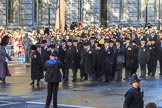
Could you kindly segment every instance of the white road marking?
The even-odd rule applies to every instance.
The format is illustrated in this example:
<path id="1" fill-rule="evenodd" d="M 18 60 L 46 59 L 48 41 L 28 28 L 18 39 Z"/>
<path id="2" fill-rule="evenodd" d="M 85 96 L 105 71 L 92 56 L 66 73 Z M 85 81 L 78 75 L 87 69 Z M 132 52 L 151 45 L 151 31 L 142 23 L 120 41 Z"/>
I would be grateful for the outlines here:
<path id="1" fill-rule="evenodd" d="M 70 107 L 81 108 L 96 108 L 94 107 L 87 107 L 83 106 L 71 105 L 61 104 L 57 104 L 60 106 Z M 35 102 L 29 101 L 25 103 L 32 104 L 36 104 L 45 105 L 45 103 L 39 102 Z"/>
<path id="2" fill-rule="evenodd" d="M 18 103 L 12 102 L 4 101 L 0 101 L 1 102 L 5 104 L 0 104 L 0 107 L 5 106 L 17 104 Z"/>

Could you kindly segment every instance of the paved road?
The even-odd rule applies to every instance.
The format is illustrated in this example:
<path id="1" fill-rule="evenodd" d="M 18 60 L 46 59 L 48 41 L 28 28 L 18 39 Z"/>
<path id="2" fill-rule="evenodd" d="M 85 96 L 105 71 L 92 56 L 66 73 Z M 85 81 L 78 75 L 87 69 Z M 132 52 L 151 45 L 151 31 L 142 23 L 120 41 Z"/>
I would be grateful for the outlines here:
<path id="1" fill-rule="evenodd" d="M 115 82 L 113 81 L 108 83 L 96 82 L 85 82 L 79 81 L 75 83 L 73 83 L 70 81 L 66 83 L 60 83 L 59 93 L 58 94 L 58 101 L 60 108 L 122 108 L 122 106 L 124 99 L 124 94 L 130 87 L 129 83 L 124 81 L 120 82 Z M 0 82 L 0 108 L 44 108 L 44 102 L 45 104 L 47 90 L 46 89 L 46 84 L 42 79 L 41 84 L 39 87 L 35 86 L 30 86 L 29 83 L 31 82 L 30 77 L 30 66 L 26 66 L 22 64 L 18 64 L 16 65 L 10 65 L 10 69 L 12 73 L 12 77 L 11 78 L 7 77 L 7 84 L 1 84 Z M 158 106 L 158 108 L 162 107 L 162 79 L 160 76 L 156 75 L 156 78 L 152 78 L 148 77 L 146 80 L 142 80 L 141 85 L 145 92 L 145 96 L 144 98 L 145 104 L 149 102 L 155 102 Z M 157 74 L 159 73 L 159 68 L 157 68 Z"/>

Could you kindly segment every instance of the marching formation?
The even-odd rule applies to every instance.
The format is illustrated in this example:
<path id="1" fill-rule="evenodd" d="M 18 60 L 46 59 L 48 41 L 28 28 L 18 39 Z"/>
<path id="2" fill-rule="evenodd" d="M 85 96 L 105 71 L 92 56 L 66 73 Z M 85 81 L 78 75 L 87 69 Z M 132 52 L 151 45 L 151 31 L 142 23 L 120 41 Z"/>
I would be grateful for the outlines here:
<path id="1" fill-rule="evenodd" d="M 158 31 L 153 28 L 144 29 L 138 28 L 129 28 L 121 29 L 117 28 L 115 29 L 109 28 L 111 29 L 91 28 L 93 29 L 88 29 L 75 31 L 71 31 L 65 34 L 63 33 L 56 34 L 56 37 L 51 38 L 50 43 L 48 38 L 45 36 L 41 42 L 41 58 L 42 64 L 44 67 L 45 61 L 49 60 L 49 54 L 53 53 L 57 55 L 57 59 L 61 61 L 62 65 L 61 69 L 62 71 L 62 77 L 64 81 L 69 81 L 69 69 L 72 69 L 73 78 L 72 81 L 75 82 L 78 78 L 78 70 L 80 70 L 80 80 L 100 81 L 107 82 L 113 80 L 118 81 L 122 80 L 123 68 L 125 68 L 125 75 L 123 78 L 123 80 L 128 80 L 132 75 L 136 73 L 138 68 L 140 72 L 140 78 L 145 79 L 147 75 L 153 77 L 154 77 L 156 72 L 157 62 L 159 59 L 160 67 L 160 71 L 159 75 L 162 75 L 162 30 Z M 45 35 L 48 36 L 48 34 Z"/>

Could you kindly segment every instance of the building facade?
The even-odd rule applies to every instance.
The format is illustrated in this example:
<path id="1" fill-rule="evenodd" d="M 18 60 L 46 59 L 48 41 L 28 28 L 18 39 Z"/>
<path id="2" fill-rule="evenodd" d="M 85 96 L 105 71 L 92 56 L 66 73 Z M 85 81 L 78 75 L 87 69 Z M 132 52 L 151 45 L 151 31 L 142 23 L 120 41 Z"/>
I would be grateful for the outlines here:
<path id="1" fill-rule="evenodd" d="M 147 7 L 148 7 L 146 12 L 146 2 L 148 0 L 66 0 L 66 8 L 65 21 L 67 25 L 71 24 L 71 22 L 78 22 L 82 21 L 85 27 L 86 26 L 94 25 L 97 26 L 102 26 L 106 27 L 110 25 L 116 23 L 114 24 L 128 23 L 132 25 L 134 25 L 141 24 L 139 25 L 145 24 L 146 18 L 146 14 L 147 12 L 147 16 L 148 22 L 149 22 L 153 24 L 158 24 L 161 20 L 162 16 L 160 12 L 162 11 L 162 0 L 149 0 Z M 58 0 L 0 0 L 0 24 L 1 28 L 7 28 L 11 29 L 22 28 L 35 28 L 35 29 L 43 27 L 52 27 L 55 25 L 56 15 L 56 11 L 59 7 L 58 2 L 60 1 Z"/>

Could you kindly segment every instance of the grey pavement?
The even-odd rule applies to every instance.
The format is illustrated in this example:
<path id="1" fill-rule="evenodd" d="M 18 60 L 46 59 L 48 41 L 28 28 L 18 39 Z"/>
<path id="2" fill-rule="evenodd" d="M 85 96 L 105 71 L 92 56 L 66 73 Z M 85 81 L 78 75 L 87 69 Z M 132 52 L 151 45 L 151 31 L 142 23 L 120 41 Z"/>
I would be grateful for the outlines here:
<path id="1" fill-rule="evenodd" d="M 118 82 L 113 81 L 108 83 L 98 82 L 80 81 L 78 80 L 75 84 L 74 82 L 73 84 L 71 80 L 68 82 L 60 83 L 59 91 L 58 96 L 58 103 L 60 107 L 61 108 L 122 108 L 124 97 L 125 92 L 130 88 L 129 82 L 126 81 Z M 12 73 L 12 77 L 7 77 L 6 82 L 7 80 L 7 84 L 1 84 L 0 82 L 0 108 L 44 108 L 44 104 L 46 99 L 47 89 L 46 87 L 47 85 L 42 78 L 41 84 L 38 88 L 38 86 L 30 86 L 29 83 L 31 82 L 30 75 L 30 65 L 23 64 L 19 63 L 11 63 L 13 64 L 9 64 L 10 69 Z M 144 90 L 144 98 L 145 104 L 149 102 L 155 102 L 158 106 L 158 108 L 162 108 L 162 77 L 158 76 L 159 70 L 159 68 L 157 68 L 157 74 L 155 78 L 147 77 L 147 79 L 141 81 L 141 85 L 143 90 Z"/>

